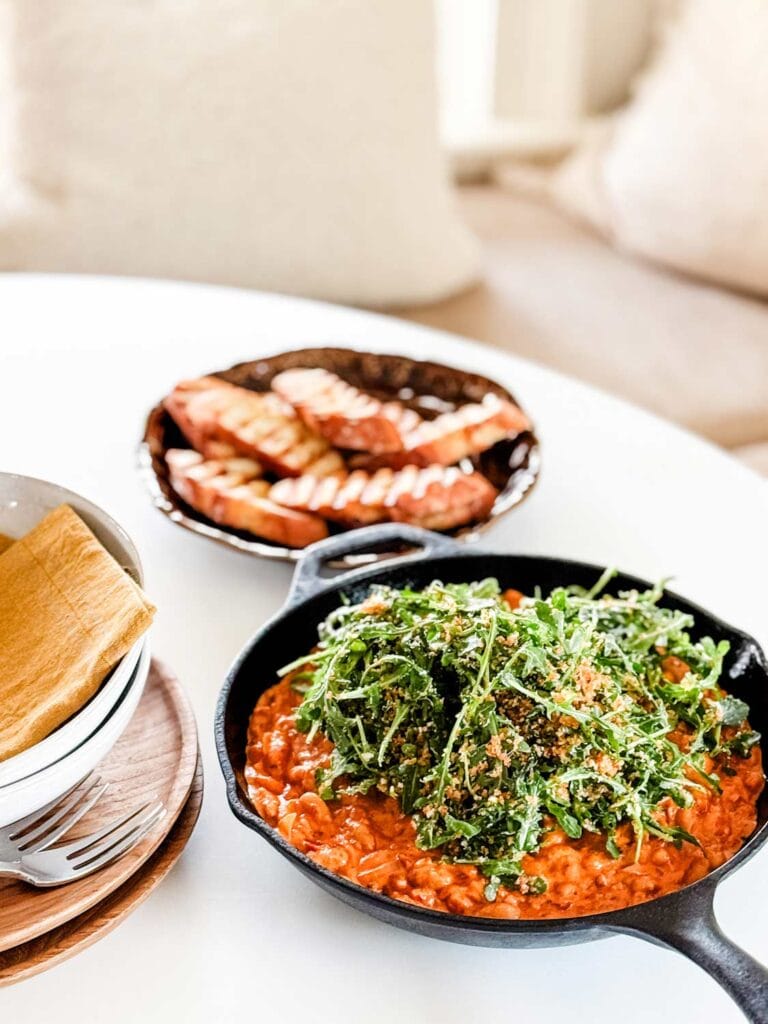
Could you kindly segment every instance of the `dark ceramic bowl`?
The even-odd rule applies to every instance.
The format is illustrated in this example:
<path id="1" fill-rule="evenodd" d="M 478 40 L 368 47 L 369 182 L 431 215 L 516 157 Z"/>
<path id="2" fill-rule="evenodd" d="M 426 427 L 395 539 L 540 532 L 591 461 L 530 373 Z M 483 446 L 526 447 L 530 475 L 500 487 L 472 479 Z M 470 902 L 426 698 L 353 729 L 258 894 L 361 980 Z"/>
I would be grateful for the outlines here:
<path id="1" fill-rule="evenodd" d="M 313 348 L 288 352 L 258 360 L 239 364 L 228 370 L 212 374 L 232 383 L 259 392 L 269 391 L 272 378 L 284 370 L 297 367 L 320 367 L 334 372 L 348 382 L 382 400 L 399 400 L 427 420 L 468 403 L 482 401 L 484 396 L 491 393 L 519 404 L 505 388 L 486 377 L 435 363 L 418 361 L 402 356 L 359 352 L 341 348 Z M 244 531 L 239 531 L 216 524 L 186 504 L 172 488 L 165 456 L 167 449 L 190 446 L 160 402 L 149 414 L 139 454 L 140 468 L 156 507 L 176 523 L 194 532 L 253 555 L 280 560 L 299 560 L 303 551 L 275 544 Z M 540 463 L 539 444 L 534 433 L 529 431 L 498 443 L 472 460 L 473 467 L 487 476 L 499 492 L 490 516 L 486 519 L 448 532 L 454 537 L 472 537 L 522 502 L 537 481 Z M 329 524 L 333 533 L 345 532 L 342 528 Z"/>
<path id="2" fill-rule="evenodd" d="M 713 913 L 713 897 L 720 881 L 750 858 L 768 839 L 768 793 L 764 791 L 758 806 L 758 828 L 730 860 L 700 880 L 675 893 L 633 907 L 596 915 L 550 920 L 496 920 L 455 915 L 415 907 L 361 887 L 317 865 L 289 843 L 257 814 L 247 799 L 244 777 L 246 736 L 249 717 L 262 691 L 274 683 L 279 668 L 310 649 L 317 640 L 317 624 L 339 605 L 342 592 L 355 601 L 363 599 L 373 583 L 422 587 L 435 579 L 463 583 L 493 575 L 502 585 L 530 593 L 539 585 L 546 594 L 559 585 L 593 585 L 603 568 L 562 559 L 494 554 L 468 549 L 442 536 L 411 527 L 388 523 L 327 540 L 308 548 L 295 571 L 292 587 L 284 608 L 248 641 L 230 670 L 220 694 L 215 721 L 216 742 L 230 805 L 238 819 L 265 839 L 305 875 L 339 899 L 385 922 L 428 936 L 461 943 L 499 947 L 550 946 L 580 942 L 616 934 L 630 934 L 685 953 L 718 980 L 753 1021 L 768 1024 L 768 971 L 721 933 Z M 764 735 L 768 734 L 768 663 L 757 641 L 676 595 L 666 593 L 663 604 L 695 615 L 697 634 L 730 641 L 731 648 L 724 667 L 727 689 L 750 704 L 750 723 Z M 395 541 L 423 549 L 418 555 L 332 577 L 320 575 L 331 560 L 358 550 L 391 550 Z M 645 581 L 621 574 L 611 584 L 618 590 L 650 587 Z"/>

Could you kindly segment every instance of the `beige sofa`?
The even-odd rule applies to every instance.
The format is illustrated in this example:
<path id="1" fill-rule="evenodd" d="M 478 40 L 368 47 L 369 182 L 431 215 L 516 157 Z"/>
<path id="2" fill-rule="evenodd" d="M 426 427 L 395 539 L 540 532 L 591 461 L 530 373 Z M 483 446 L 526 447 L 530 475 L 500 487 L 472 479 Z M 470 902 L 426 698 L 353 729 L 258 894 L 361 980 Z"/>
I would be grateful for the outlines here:
<path id="1" fill-rule="evenodd" d="M 768 304 L 682 278 L 620 254 L 598 238 L 551 209 L 489 185 L 461 188 L 458 201 L 466 220 L 483 241 L 485 282 L 453 299 L 431 306 L 397 312 L 406 318 L 483 340 L 590 382 L 678 422 L 725 447 L 768 476 Z"/>

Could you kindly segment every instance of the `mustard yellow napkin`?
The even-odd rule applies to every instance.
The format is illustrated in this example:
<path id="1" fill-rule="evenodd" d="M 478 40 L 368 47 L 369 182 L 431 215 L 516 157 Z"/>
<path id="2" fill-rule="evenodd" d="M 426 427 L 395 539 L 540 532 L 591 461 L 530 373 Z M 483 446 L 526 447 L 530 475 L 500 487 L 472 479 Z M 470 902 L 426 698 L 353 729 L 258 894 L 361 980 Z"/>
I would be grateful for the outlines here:
<path id="1" fill-rule="evenodd" d="M 45 517 L 30 533 L 12 543 L 0 556 L 0 761 L 24 750 L 45 737 L 90 700 L 108 672 L 150 625 L 155 609 L 127 573 L 114 560 L 71 508 L 63 504 Z"/>
<path id="2" fill-rule="evenodd" d="M 4 534 L 0 533 L 0 554 L 1 554 L 14 543 L 14 539 Z"/>

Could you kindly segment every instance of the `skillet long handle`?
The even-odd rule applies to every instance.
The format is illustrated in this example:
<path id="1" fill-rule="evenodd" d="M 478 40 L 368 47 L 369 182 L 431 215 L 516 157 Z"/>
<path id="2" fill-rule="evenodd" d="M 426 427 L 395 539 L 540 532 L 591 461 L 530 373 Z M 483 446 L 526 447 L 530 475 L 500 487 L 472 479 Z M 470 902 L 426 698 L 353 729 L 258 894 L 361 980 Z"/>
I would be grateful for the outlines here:
<path id="1" fill-rule="evenodd" d="M 711 909 L 707 919 L 696 921 L 697 926 L 666 937 L 666 941 L 707 971 L 729 994 L 753 1024 L 768 1024 L 768 970 L 754 958 L 724 935 Z"/>
<path id="2" fill-rule="evenodd" d="M 700 883 L 693 889 L 698 891 L 694 900 L 684 891 L 664 900 L 668 905 L 662 914 L 653 910 L 655 901 L 632 909 L 631 913 L 636 926 L 618 929 L 679 951 L 701 967 L 728 992 L 752 1024 L 768 1024 L 768 969 L 727 937 L 722 931 L 714 915 L 713 902 L 715 886 L 699 888 Z"/>

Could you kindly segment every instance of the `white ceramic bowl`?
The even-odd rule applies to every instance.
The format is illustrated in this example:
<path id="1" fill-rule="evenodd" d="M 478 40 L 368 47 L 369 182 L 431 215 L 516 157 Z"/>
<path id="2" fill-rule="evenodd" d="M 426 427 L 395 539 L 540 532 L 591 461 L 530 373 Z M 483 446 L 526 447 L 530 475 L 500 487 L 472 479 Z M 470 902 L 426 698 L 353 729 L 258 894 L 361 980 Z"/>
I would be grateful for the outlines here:
<path id="1" fill-rule="evenodd" d="M 146 637 L 142 637 L 116 666 L 91 700 L 65 723 L 39 743 L 19 754 L 0 763 L 0 808 L 12 805 L 16 793 L 34 791 L 34 786 L 19 788 L 21 783 L 39 776 L 54 764 L 60 765 L 71 754 L 92 741 L 102 725 L 131 699 L 134 707 L 140 697 L 148 671 L 149 651 Z M 12 537 L 20 537 L 33 527 L 50 511 L 63 503 L 69 504 L 85 522 L 104 546 L 140 585 L 144 580 L 138 552 L 127 534 L 111 517 L 87 499 L 53 483 L 14 474 L 0 473 L 0 531 Z M 70 788 L 63 779 L 58 793 L 45 798 L 39 806 Z M 107 729 L 104 737 L 112 736 L 113 730 Z M 102 749 L 95 742 L 90 749 Z M 0 819 L 9 812 L 0 811 Z M 17 818 L 29 812 L 22 811 Z M 69 763 L 66 770 L 69 779 Z"/>
<path id="2" fill-rule="evenodd" d="M 0 789 L 0 828 L 10 824 L 56 800 L 88 775 L 111 750 L 128 724 L 139 702 L 149 671 L 151 655 L 148 643 L 144 643 L 134 674 L 111 713 L 83 743 L 56 762 L 27 777 Z"/>
<path id="3" fill-rule="evenodd" d="M 0 473 L 0 532 L 13 537 L 18 537 L 29 531 L 49 512 L 63 503 L 70 505 L 78 514 L 115 559 L 139 584 L 143 584 L 143 571 L 138 553 L 132 541 L 120 525 L 99 507 L 76 493 L 51 482 L 10 473 Z"/>

